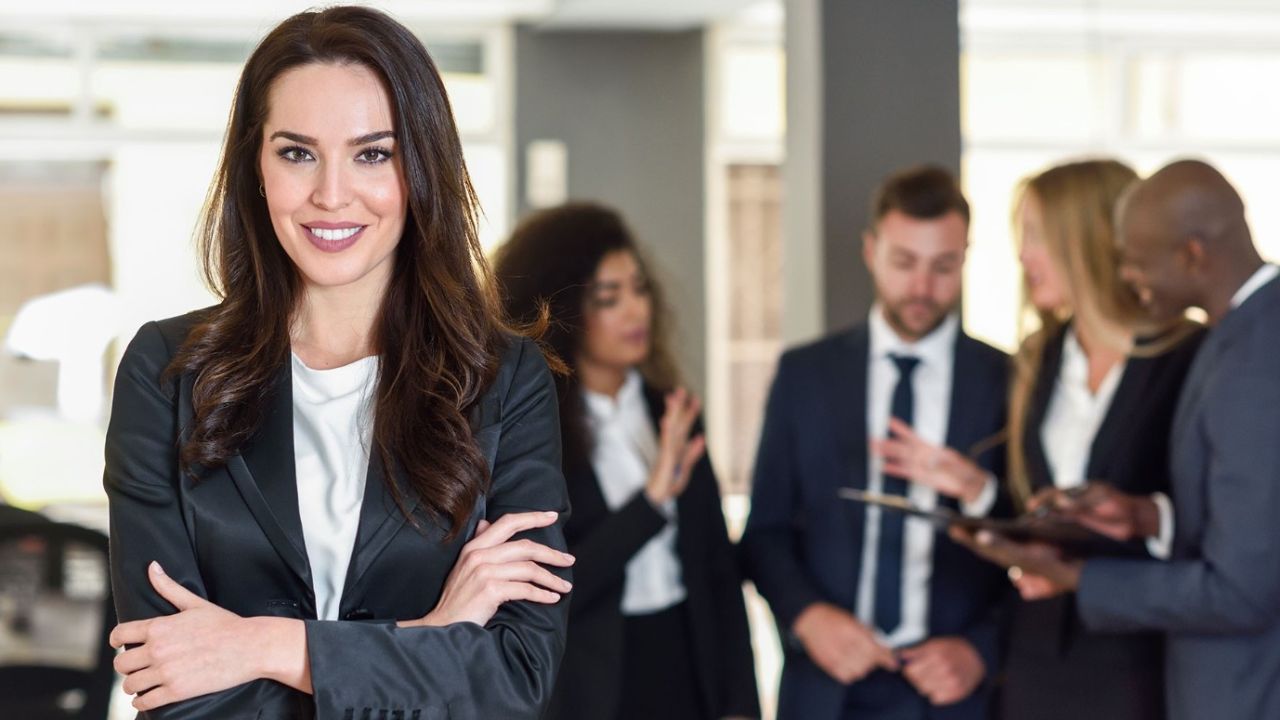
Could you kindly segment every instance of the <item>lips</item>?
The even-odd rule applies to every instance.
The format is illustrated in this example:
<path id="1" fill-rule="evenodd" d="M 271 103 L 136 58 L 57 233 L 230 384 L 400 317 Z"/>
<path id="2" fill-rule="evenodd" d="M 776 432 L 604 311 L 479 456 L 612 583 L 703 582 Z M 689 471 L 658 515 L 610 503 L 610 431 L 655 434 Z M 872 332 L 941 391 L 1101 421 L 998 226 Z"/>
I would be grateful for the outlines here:
<path id="1" fill-rule="evenodd" d="M 309 241 L 319 250 L 331 253 L 339 252 L 352 246 L 361 237 L 366 226 L 350 223 L 314 223 L 303 226 L 304 233 Z"/>

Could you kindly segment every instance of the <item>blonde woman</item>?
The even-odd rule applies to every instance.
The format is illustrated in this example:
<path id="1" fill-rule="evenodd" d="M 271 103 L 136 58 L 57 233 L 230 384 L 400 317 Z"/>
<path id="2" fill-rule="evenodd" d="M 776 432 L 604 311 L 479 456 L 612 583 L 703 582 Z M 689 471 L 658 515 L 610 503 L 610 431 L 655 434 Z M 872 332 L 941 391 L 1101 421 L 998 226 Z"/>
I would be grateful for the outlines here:
<path id="1" fill-rule="evenodd" d="M 1182 381 L 1204 333 L 1182 319 L 1146 317 L 1139 299 L 1120 277 L 1112 217 L 1116 200 L 1137 177 L 1132 169 L 1114 160 L 1087 160 L 1055 166 L 1025 181 L 1017 194 L 1014 213 L 1025 286 L 1025 317 L 1038 316 L 1039 328 L 1025 339 L 1018 353 L 1011 396 L 1009 492 L 1024 505 L 1036 505 L 1038 493 L 1105 482 L 1129 494 L 1153 495 L 1158 506 L 1169 507 L 1168 436 Z M 1162 639 L 1158 634 L 1090 634 L 1075 613 L 1074 595 L 1016 602 L 1011 611 L 1002 702 L 1003 717 L 1034 720 L 1100 717 L 1117 720 L 1156 720 L 1164 717 Z M 944 490 L 980 476 L 954 451 L 929 446 L 902 427 L 897 439 L 876 444 L 892 471 Z M 1134 551 L 1166 556 L 1170 537 L 1154 537 L 1135 542 Z M 1036 596 L 1034 589 L 1014 573 L 1012 577 L 1024 596 Z"/>

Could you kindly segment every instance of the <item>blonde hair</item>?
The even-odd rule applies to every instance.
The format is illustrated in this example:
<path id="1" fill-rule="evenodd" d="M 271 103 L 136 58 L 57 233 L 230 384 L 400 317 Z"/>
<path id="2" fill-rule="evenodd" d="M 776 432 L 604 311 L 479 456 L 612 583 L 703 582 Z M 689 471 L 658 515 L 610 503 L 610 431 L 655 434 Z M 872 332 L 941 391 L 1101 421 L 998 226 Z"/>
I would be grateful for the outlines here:
<path id="1" fill-rule="evenodd" d="M 1141 331 L 1146 318 L 1137 295 L 1119 275 L 1120 257 L 1115 241 L 1114 209 L 1123 192 L 1139 178 L 1133 169 L 1113 159 L 1091 159 L 1054 166 L 1019 183 L 1013 208 L 1015 236 L 1022 243 L 1021 210 L 1029 198 L 1034 198 L 1041 212 L 1044 242 L 1052 261 L 1066 285 L 1072 301 L 1068 313 L 1058 309 L 1036 309 L 1024 282 L 1018 326 L 1023 340 L 1015 357 L 1009 416 L 1009 487 L 1016 501 L 1025 502 L 1032 492 L 1022 445 L 1028 411 L 1047 342 L 1058 335 L 1068 322 L 1073 322 L 1092 336 L 1127 353 L 1133 351 L 1132 331 Z M 1038 327 L 1028 331 L 1029 320 L 1038 319 Z"/>

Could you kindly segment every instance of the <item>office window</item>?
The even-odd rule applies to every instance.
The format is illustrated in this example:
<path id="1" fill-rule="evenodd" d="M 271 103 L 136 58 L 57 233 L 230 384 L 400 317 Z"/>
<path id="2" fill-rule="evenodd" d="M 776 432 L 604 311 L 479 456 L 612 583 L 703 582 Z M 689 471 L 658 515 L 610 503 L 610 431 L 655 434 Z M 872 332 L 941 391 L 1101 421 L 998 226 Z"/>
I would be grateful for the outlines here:
<path id="1" fill-rule="evenodd" d="M 113 370 L 128 340 L 144 321 L 180 314 L 215 301 L 199 276 L 192 235 L 219 157 L 224 130 L 241 67 L 257 40 L 256 30 L 231 27 L 198 33 L 151 24 L 84 27 L 50 21 L 46 26 L 0 30 L 0 208 L 12 229 L 0 243 L 0 340 L 9 342 L 0 352 L 0 497 L 28 507 L 83 505 L 96 509 L 81 519 L 91 523 L 102 514 L 102 448 Z M 505 33 L 498 29 L 455 30 L 439 25 L 423 38 L 443 75 L 482 208 L 481 239 L 487 246 L 507 232 L 510 210 L 505 129 L 509 112 L 505 84 L 511 72 L 493 58 L 504 56 Z M 108 333 L 101 342 L 78 330 L 72 319 Z M 36 322 L 17 327 L 14 320 L 22 308 Z M 62 341 L 69 335 L 82 338 L 80 345 Z"/>
<path id="2" fill-rule="evenodd" d="M 1021 279 L 1010 223 L 1012 194 L 1019 180 L 1059 161 L 1087 156 L 1111 156 L 1130 164 L 1143 175 L 1178 157 L 1202 157 L 1220 168 L 1243 194 L 1256 241 L 1267 258 L 1280 258 L 1280 212 L 1275 201 L 1274 178 L 1280 163 L 1280 97 L 1267 91 L 1280 71 L 1280 4 L 1195 2 L 1160 4 L 1127 0 L 1038 3 L 1027 0 L 963 0 L 961 16 L 962 39 L 963 179 L 973 207 L 972 244 L 966 269 L 965 326 L 971 333 L 1009 350 L 1016 346 Z"/>

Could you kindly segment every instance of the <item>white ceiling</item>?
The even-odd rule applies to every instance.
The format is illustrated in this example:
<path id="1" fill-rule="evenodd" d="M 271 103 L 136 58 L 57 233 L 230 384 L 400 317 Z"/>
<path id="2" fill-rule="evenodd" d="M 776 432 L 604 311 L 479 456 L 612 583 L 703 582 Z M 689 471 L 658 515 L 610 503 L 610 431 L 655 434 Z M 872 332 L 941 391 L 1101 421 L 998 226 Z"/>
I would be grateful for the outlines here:
<path id="1" fill-rule="evenodd" d="M 541 24 L 558 27 L 672 28 L 693 27 L 731 15 L 759 2 L 751 0 L 559 0 Z"/>
<path id="2" fill-rule="evenodd" d="M 676 29 L 698 26 L 759 3 L 759 0 L 366 0 L 362 3 L 379 7 L 414 25 L 437 23 L 464 25 L 522 22 L 551 27 L 644 28 Z M 207 23 L 256 26 L 276 21 L 298 11 L 328 3 L 311 0 L 219 0 L 215 2 L 177 0 L 0 0 L 0 28 L 7 22 L 24 24 L 69 23 L 144 24 Z"/>

